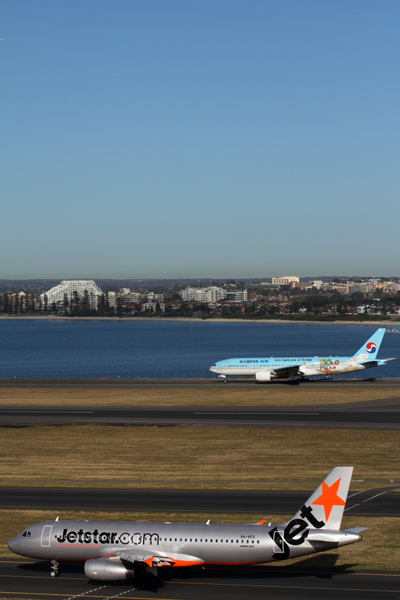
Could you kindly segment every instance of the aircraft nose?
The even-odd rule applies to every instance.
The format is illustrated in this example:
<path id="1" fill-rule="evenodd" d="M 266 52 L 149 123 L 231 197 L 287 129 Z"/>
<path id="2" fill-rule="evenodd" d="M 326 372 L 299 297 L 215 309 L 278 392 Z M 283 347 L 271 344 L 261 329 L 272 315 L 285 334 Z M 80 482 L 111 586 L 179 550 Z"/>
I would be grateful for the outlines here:
<path id="1" fill-rule="evenodd" d="M 17 536 L 9 541 L 8 546 L 9 550 L 17 554 L 20 548 L 20 543 L 19 536 Z"/>

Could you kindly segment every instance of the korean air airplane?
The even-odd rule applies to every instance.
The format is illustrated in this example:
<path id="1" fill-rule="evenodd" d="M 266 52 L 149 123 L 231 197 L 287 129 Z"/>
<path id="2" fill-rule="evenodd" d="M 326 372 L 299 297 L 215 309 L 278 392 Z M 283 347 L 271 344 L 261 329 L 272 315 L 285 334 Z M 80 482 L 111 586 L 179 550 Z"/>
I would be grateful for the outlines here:
<path id="1" fill-rule="evenodd" d="M 291 520 L 278 526 L 264 525 L 265 521 L 253 524 L 238 525 L 204 524 L 95 521 L 49 521 L 28 526 L 23 532 L 9 542 L 9 549 L 14 553 L 34 559 L 51 561 L 50 575 L 55 578 L 59 573 L 59 563 L 63 561 L 85 561 L 85 574 L 90 580 L 113 581 L 146 577 L 152 585 L 157 586 L 162 583 L 158 571 L 159 567 L 186 567 L 202 565 L 247 565 L 278 561 L 322 552 L 361 541 L 362 527 L 340 530 L 341 523 L 354 467 L 335 467 L 305 503 L 301 507 Z"/>
<path id="2" fill-rule="evenodd" d="M 384 365 L 395 358 L 377 360 L 377 356 L 379 348 L 386 330 L 385 328 L 379 328 L 352 357 L 311 357 L 307 356 L 292 358 L 288 357 L 278 358 L 238 358 L 222 360 L 210 367 L 210 371 L 227 381 L 227 376 L 247 376 L 254 375 L 258 382 L 268 382 L 275 379 L 290 379 L 295 380 L 297 376 L 302 378 L 319 375 L 339 375 L 363 370 Z"/>

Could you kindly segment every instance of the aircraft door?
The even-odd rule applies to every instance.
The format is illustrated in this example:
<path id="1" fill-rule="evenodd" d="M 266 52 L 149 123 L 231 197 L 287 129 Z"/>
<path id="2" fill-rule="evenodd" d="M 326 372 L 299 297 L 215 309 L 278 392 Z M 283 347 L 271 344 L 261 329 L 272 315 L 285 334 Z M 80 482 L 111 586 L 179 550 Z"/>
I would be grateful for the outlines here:
<path id="1" fill-rule="evenodd" d="M 44 526 L 43 528 L 41 540 L 41 546 L 44 547 L 50 547 L 50 537 L 53 526 Z"/>
<path id="2" fill-rule="evenodd" d="M 274 552 L 276 554 L 280 553 L 284 553 L 285 549 L 284 548 L 284 543 L 282 538 L 279 532 L 275 531 L 273 534 L 273 540 L 275 545 Z"/>

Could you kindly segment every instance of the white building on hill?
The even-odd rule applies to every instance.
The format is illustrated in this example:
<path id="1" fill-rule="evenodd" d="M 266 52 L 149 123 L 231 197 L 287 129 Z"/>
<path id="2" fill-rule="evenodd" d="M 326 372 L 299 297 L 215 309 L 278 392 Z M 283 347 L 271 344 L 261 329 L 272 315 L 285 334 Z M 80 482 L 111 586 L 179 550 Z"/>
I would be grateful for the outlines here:
<path id="1" fill-rule="evenodd" d="M 65 297 L 67 298 L 68 302 L 75 301 L 76 297 L 81 301 L 85 298 L 85 292 L 87 292 L 90 309 L 97 309 L 100 300 L 103 293 L 93 280 L 63 280 L 60 284 L 52 288 L 47 292 L 40 295 L 43 305 L 45 301 L 45 294 L 47 297 L 47 303 L 50 308 L 54 301 L 57 306 L 63 306 Z"/>

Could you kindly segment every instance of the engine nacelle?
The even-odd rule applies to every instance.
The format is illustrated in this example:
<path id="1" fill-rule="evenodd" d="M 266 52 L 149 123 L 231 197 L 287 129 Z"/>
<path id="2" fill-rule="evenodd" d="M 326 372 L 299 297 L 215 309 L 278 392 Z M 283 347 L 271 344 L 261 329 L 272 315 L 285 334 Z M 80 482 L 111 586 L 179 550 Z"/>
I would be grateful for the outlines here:
<path id="1" fill-rule="evenodd" d="M 126 568 L 123 563 L 118 560 L 113 560 L 100 558 L 98 559 L 91 559 L 86 561 L 84 568 L 86 577 L 93 580 L 107 581 L 124 580 L 133 578 L 133 569 L 131 571 Z"/>
<path id="2" fill-rule="evenodd" d="M 273 371 L 267 370 L 260 370 L 262 371 L 257 371 L 255 375 L 256 380 L 260 382 L 266 382 L 270 381 L 274 378 L 275 378 Z"/>

